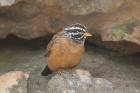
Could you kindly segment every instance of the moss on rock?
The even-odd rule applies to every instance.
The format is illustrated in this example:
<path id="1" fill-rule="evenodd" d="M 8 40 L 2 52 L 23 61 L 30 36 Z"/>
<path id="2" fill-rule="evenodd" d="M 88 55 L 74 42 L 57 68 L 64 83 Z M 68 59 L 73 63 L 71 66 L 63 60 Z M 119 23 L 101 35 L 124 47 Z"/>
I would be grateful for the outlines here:
<path id="1" fill-rule="evenodd" d="M 117 35 L 122 36 L 125 34 L 126 28 L 126 24 L 119 24 L 115 26 L 114 29 L 113 34 Z"/>
<path id="2" fill-rule="evenodd" d="M 122 24 L 118 24 L 113 27 L 113 34 L 116 35 L 123 36 L 126 34 L 124 33 L 131 34 L 132 34 L 134 30 L 134 27 L 138 26 L 139 24 L 140 26 L 140 21 L 137 19 L 133 17 L 134 18 L 130 18 L 129 20 L 124 21 L 124 23 Z"/>

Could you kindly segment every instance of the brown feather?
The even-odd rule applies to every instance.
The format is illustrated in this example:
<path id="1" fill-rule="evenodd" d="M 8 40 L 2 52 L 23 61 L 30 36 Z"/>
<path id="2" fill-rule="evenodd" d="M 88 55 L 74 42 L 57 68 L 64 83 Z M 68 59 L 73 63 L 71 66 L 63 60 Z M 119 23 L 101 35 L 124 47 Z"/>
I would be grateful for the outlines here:
<path id="1" fill-rule="evenodd" d="M 49 56 L 51 53 L 53 45 L 54 44 L 57 42 L 58 42 L 59 38 L 63 35 L 64 35 L 64 32 L 60 31 L 61 32 L 58 32 L 54 35 L 52 39 L 47 46 L 46 51 L 45 57 L 49 57 Z"/>
<path id="2" fill-rule="evenodd" d="M 82 58 L 84 54 L 84 45 L 82 44 L 76 44 L 65 37 L 64 37 L 60 39 L 59 40 L 57 43 L 53 44 L 51 53 L 48 58 L 48 66 L 52 71 L 56 71 L 63 68 L 73 68 L 78 65 Z"/>

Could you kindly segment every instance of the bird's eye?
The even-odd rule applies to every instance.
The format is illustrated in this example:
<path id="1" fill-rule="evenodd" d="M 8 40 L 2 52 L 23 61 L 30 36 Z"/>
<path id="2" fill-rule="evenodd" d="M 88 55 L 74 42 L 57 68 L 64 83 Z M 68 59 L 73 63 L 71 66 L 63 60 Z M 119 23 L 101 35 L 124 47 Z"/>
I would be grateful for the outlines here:
<path id="1" fill-rule="evenodd" d="M 84 33 L 80 32 L 79 31 L 79 35 L 82 35 Z"/>

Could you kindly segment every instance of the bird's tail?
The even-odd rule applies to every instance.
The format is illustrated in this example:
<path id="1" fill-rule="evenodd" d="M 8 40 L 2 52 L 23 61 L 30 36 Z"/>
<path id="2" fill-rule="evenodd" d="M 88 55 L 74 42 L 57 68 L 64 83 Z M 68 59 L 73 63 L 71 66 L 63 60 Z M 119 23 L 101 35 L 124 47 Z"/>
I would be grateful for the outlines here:
<path id="1" fill-rule="evenodd" d="M 46 76 L 53 73 L 53 71 L 49 69 L 51 68 L 47 67 L 49 66 L 47 65 L 41 74 L 42 76 Z"/>

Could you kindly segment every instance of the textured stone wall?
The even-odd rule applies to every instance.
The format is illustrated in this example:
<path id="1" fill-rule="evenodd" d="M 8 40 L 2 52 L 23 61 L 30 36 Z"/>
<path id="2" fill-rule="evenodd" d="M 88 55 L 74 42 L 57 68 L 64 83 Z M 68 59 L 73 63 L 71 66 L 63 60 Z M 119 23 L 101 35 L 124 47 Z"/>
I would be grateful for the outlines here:
<path id="1" fill-rule="evenodd" d="M 115 50 L 120 51 L 124 53 L 131 53 L 140 52 L 140 10 L 140 1 L 138 0 L 0 0 L 0 39 L 4 39 L 7 35 L 12 34 L 24 39 L 31 39 L 44 36 L 61 30 L 67 25 L 74 23 L 81 23 L 85 25 L 93 35 L 94 36 L 88 39 L 89 41 L 98 45 L 106 48 Z"/>

